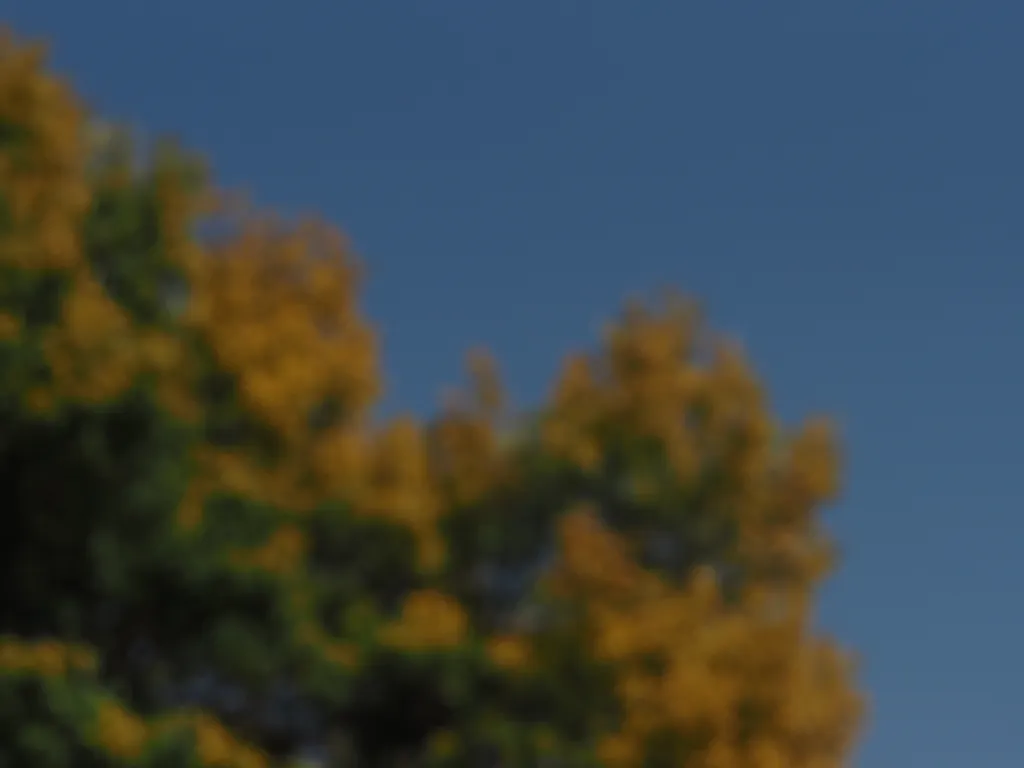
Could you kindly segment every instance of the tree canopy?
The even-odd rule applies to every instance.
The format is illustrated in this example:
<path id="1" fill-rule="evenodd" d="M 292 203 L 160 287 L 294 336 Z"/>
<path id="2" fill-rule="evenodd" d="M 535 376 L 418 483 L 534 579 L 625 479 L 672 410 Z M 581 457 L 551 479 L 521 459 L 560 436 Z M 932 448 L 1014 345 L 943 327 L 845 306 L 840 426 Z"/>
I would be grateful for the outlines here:
<path id="1" fill-rule="evenodd" d="M 40 48 L 0 35 L 0 516 L 0 766 L 44 768 L 322 765 L 385 767 L 835 768 L 847 757 L 862 709 L 850 658 L 813 625 L 814 592 L 836 560 L 819 514 L 837 492 L 837 450 L 826 421 L 782 426 L 741 353 L 708 331 L 691 304 L 676 299 L 629 305 L 594 348 L 567 359 L 547 399 L 527 413 L 509 413 L 494 362 L 473 355 L 462 395 L 430 418 L 376 418 L 372 409 L 382 387 L 376 337 L 358 304 L 359 266 L 342 236 L 321 221 L 283 221 L 219 189 L 194 157 L 167 142 L 143 146 L 123 131 L 100 128 L 67 84 L 49 71 Z"/>

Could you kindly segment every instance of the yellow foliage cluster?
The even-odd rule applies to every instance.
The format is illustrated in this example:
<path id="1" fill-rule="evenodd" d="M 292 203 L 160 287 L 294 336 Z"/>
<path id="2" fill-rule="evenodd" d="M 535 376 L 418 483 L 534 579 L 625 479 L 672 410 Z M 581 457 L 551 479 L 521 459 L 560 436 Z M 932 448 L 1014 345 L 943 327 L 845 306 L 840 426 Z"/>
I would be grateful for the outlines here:
<path id="1" fill-rule="evenodd" d="M 433 591 L 426 590 L 412 593 L 405 600 L 397 620 L 383 627 L 382 633 L 385 644 L 413 650 L 454 648 L 464 640 L 467 634 L 467 617 L 457 602 L 447 595 Z"/>
<path id="2" fill-rule="evenodd" d="M 174 714 L 150 723 L 127 709 L 111 698 L 98 698 L 90 738 L 111 756 L 128 761 L 138 759 L 152 739 L 168 730 L 186 727 L 194 733 L 198 755 L 204 765 L 223 768 L 262 768 L 267 765 L 265 756 L 258 750 L 235 739 L 214 719 L 204 714 Z M 29 674 L 57 680 L 75 672 L 94 674 L 97 668 L 95 652 L 87 647 L 50 640 L 25 641 L 12 637 L 2 637 L 0 641 L 0 673 Z"/>
<path id="3" fill-rule="evenodd" d="M 433 425 L 428 436 L 432 472 L 440 491 L 448 503 L 457 505 L 474 503 L 508 477 L 498 429 L 505 406 L 505 398 L 495 362 L 489 355 L 479 349 L 467 356 L 471 387 L 468 396 L 454 396 L 446 409 Z"/>
<path id="4" fill-rule="evenodd" d="M 96 726 L 98 743 L 110 754 L 119 758 L 129 760 L 138 758 L 144 750 L 147 741 L 150 736 L 147 725 L 143 720 L 112 701 L 103 701 L 98 709 Z"/>
<path id="5" fill-rule="evenodd" d="M 22 323 L 20 318 L 9 313 L 0 313 L 0 342 L 16 339 L 20 334 L 22 330 Z"/>
<path id="6" fill-rule="evenodd" d="M 184 720 L 194 731 L 198 756 L 204 765 L 219 768 L 264 768 L 267 764 L 265 756 L 260 752 L 238 741 L 217 721 L 205 715 L 196 715 Z"/>
<path id="7" fill-rule="evenodd" d="M 677 485 L 693 481 L 712 468 L 723 476 L 712 504 L 738 524 L 744 563 L 796 584 L 812 585 L 831 565 L 831 552 L 816 530 L 815 511 L 837 491 L 838 462 L 828 422 L 811 421 L 791 439 L 780 442 L 781 430 L 768 413 L 762 388 L 737 349 L 724 343 L 714 344 L 700 357 L 697 342 L 703 338 L 692 305 L 674 298 L 661 313 L 633 305 L 621 324 L 610 329 L 602 356 L 569 359 L 556 386 L 552 406 L 544 423 L 544 437 L 550 449 L 589 471 L 597 471 L 608 435 L 625 429 L 635 437 L 655 441 L 664 452 Z M 656 484 L 641 473 L 631 478 L 632 493 L 642 499 Z"/>
<path id="8" fill-rule="evenodd" d="M 0 154 L 0 186 L 5 192 L 4 207 L 7 221 L 7 231 L 0 246 L 0 265 L 43 270 L 70 269 L 80 263 L 77 225 L 89 202 L 89 190 L 82 171 L 84 156 L 80 130 L 82 110 L 67 88 L 54 78 L 40 75 L 45 52 L 40 46 L 19 46 L 8 31 L 0 29 L 0 123 L 10 127 L 24 143 L 14 152 Z"/>
<path id="9" fill-rule="evenodd" d="M 47 358 L 54 376 L 56 396 L 86 402 L 104 402 L 123 392 L 131 383 L 138 371 L 138 346 L 134 343 L 129 320 L 91 275 L 83 274 L 77 276 L 61 306 L 62 312 L 59 325 L 51 331 L 46 343 Z"/>
<path id="10" fill-rule="evenodd" d="M 515 670 L 522 669 L 530 663 L 531 650 L 526 639 L 520 636 L 512 635 L 500 635 L 487 640 L 487 652 L 492 661 L 500 667 Z"/>
<path id="11" fill-rule="evenodd" d="M 211 768 L 265 768 L 268 764 L 266 756 L 260 751 L 236 739 L 215 719 L 203 713 L 177 713 L 148 723 L 112 701 L 103 701 L 98 709 L 96 725 L 96 740 L 109 755 L 128 761 L 138 759 L 152 741 L 170 732 L 187 733 L 194 739 L 195 751 L 201 765 Z"/>
<path id="12" fill-rule="evenodd" d="M 428 458 L 423 432 L 412 419 L 399 419 L 387 427 L 368 444 L 365 472 L 352 492 L 356 508 L 368 514 L 375 514 L 405 525 L 416 533 L 421 544 L 421 556 L 426 566 L 436 565 L 443 554 L 440 541 L 436 537 L 436 519 L 439 511 L 430 474 Z"/>
<path id="13" fill-rule="evenodd" d="M 15 137 L 14 149 L 0 154 L 0 187 L 3 191 L 4 236 L 0 240 L 0 266 L 25 274 L 60 276 L 69 282 L 56 323 L 46 329 L 43 343 L 52 381 L 25 391 L 25 406 L 36 411 L 49 411 L 60 399 L 90 403 L 106 401 L 125 390 L 138 374 L 148 371 L 166 377 L 181 363 L 182 353 L 176 339 L 154 331 L 133 328 L 123 309 L 110 298 L 84 259 L 80 225 L 91 201 L 88 176 L 85 171 L 84 111 L 67 87 L 55 78 L 42 74 L 43 50 L 40 46 L 18 46 L 9 32 L 0 29 L 0 121 Z M 21 318 L 5 311 L 0 318 L 0 340 L 12 340 L 25 330 Z"/>
<path id="14" fill-rule="evenodd" d="M 240 390 L 248 406 L 294 443 L 308 436 L 310 412 L 329 398 L 337 398 L 351 414 L 358 414 L 377 394 L 378 382 L 375 338 L 355 309 L 356 272 L 343 240 L 329 228 L 309 223 L 289 231 L 264 225 L 252 225 L 227 244 L 214 248 L 193 266 L 189 319 L 209 341 L 220 363 L 238 378 Z"/>
<path id="15" fill-rule="evenodd" d="M 268 573 L 283 575 L 295 572 L 304 562 L 306 551 L 306 540 L 304 534 L 296 526 L 284 525 L 277 529 L 264 544 L 252 550 L 239 551 L 235 553 L 234 561 L 239 565 L 256 568 Z"/>
<path id="16" fill-rule="evenodd" d="M 7 672 L 30 672 L 49 677 L 58 677 L 75 670 L 92 671 L 95 667 L 96 661 L 94 653 L 86 647 L 49 640 L 27 642 L 14 637 L 0 637 L 0 670 Z"/>
<path id="17" fill-rule="evenodd" d="M 678 588 L 635 564 L 621 538 L 601 525 L 593 514 L 582 510 L 567 517 L 562 532 L 562 558 L 553 580 L 558 590 L 585 597 L 597 656 L 613 664 L 625 713 L 621 731 L 606 738 L 601 753 L 609 765 L 631 766 L 641 761 L 645 746 L 661 733 L 694 740 L 688 765 L 713 767 L 743 765 L 758 768 L 820 768 L 840 764 L 849 744 L 848 724 L 858 720 L 861 700 L 848 688 L 850 661 L 831 646 L 810 636 L 802 600 L 782 605 L 783 610 L 765 611 L 765 593 L 754 590 L 732 606 L 723 600 L 714 573 L 699 569 L 687 584 Z"/>

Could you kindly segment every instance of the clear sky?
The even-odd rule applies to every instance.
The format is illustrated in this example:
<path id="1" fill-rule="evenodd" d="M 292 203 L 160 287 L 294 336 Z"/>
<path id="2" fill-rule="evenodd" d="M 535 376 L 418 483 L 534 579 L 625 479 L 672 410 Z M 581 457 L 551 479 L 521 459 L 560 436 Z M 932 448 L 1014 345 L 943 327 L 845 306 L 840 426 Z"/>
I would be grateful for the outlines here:
<path id="1" fill-rule="evenodd" d="M 841 418 L 849 452 L 848 494 L 830 517 L 848 560 L 825 592 L 822 621 L 861 653 L 874 716 L 855 763 L 866 768 L 987 768 L 1022 765 L 1021 696 L 1024 691 L 1024 576 L 1021 474 L 1024 470 L 1024 369 L 1020 347 L 1024 321 L 1024 103 L 1022 96 L 1024 5 L 1018 2 L 926 0 L 687 2 L 683 0 L 351 0 L 255 1 L 4 0 L 0 12 L 22 32 L 45 35 L 55 43 L 56 61 L 102 111 L 180 136 L 212 157 L 220 178 L 277 207 L 317 210 L 348 230 L 369 267 L 368 310 L 383 325 L 392 404 L 426 412 L 443 384 L 457 382 L 463 349 L 482 342 L 496 351 L 518 400 L 527 404 L 545 389 L 563 352 L 592 342 L 598 324 L 628 295 L 672 284 L 703 299 L 713 324 L 743 339 L 786 417 L 827 409 Z"/>

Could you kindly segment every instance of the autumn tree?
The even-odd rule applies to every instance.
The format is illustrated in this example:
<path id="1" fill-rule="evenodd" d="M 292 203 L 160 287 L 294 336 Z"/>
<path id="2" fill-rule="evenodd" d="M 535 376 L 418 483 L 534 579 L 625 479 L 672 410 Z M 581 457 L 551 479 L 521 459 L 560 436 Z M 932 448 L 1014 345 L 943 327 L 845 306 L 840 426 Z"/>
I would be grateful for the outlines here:
<path id="1" fill-rule="evenodd" d="M 761 386 L 738 352 L 714 337 L 684 301 L 630 306 L 594 351 L 567 360 L 549 399 L 529 413 L 508 413 L 493 363 L 476 355 L 464 394 L 426 423 L 407 417 L 381 423 L 370 414 L 381 386 L 375 336 L 356 303 L 359 271 L 343 239 L 321 223 L 280 221 L 217 190 L 194 158 L 169 145 L 141 146 L 121 131 L 101 130 L 65 84 L 47 71 L 41 51 L 0 37 L 0 660 L 0 767 L 271 766 L 309 760 L 332 766 L 834 768 L 843 764 L 861 710 L 848 658 L 812 625 L 815 590 L 835 561 L 819 513 L 837 490 L 835 446 L 825 422 L 789 429 L 773 420 Z"/>

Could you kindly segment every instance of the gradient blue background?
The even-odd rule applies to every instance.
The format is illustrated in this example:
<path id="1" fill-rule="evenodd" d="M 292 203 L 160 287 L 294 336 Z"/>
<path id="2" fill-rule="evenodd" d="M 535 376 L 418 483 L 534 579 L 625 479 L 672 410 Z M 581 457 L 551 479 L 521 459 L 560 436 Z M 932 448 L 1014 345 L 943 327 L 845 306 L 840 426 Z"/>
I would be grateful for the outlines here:
<path id="1" fill-rule="evenodd" d="M 220 178 L 279 208 L 317 210 L 347 229 L 370 267 L 367 308 L 384 327 L 391 405 L 427 411 L 443 384 L 458 381 L 463 349 L 480 342 L 496 350 L 520 403 L 538 399 L 565 350 L 587 344 L 626 295 L 673 283 L 705 300 L 713 324 L 744 340 L 786 416 L 829 410 L 843 422 L 849 453 L 848 495 L 830 519 L 847 552 L 846 566 L 825 591 L 822 621 L 861 652 L 874 716 L 855 763 L 867 767 L 984 768 L 1022 764 L 1021 697 L 1024 692 L 1024 564 L 1020 559 L 1024 367 L 1021 362 L 1024 194 L 1023 4 L 985 1 L 759 2 L 380 0 L 319 2 L 6 0 L 0 12 L 21 31 L 52 38 L 56 60 L 101 111 L 179 136 L 211 156 Z"/>

